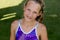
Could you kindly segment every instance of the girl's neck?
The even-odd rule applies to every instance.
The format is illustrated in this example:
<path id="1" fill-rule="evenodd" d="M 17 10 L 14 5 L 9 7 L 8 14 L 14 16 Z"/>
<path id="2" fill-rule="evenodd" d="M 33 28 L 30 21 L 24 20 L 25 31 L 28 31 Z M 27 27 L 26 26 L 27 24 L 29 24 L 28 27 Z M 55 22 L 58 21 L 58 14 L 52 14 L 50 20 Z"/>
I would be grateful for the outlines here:
<path id="1" fill-rule="evenodd" d="M 35 19 L 34 21 L 27 21 L 24 19 L 22 19 L 23 24 L 26 24 L 30 26 L 32 26 L 36 23 Z"/>

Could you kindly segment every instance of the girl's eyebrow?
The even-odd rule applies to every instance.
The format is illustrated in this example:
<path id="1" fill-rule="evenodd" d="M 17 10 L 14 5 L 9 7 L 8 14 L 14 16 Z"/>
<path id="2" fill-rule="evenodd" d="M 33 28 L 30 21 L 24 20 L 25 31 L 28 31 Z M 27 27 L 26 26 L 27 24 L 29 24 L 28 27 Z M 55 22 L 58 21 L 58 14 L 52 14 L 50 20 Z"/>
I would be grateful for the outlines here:
<path id="1" fill-rule="evenodd" d="M 34 13 L 38 13 L 39 12 L 33 11 Z M 31 11 L 29 8 L 27 10 Z"/>

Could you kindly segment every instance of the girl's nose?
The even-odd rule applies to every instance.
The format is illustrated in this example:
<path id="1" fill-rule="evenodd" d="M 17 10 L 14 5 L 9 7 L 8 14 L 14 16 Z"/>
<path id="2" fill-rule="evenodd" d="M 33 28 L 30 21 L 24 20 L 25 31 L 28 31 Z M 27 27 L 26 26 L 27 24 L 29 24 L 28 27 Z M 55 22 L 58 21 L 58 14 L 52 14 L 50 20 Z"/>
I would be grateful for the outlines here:
<path id="1" fill-rule="evenodd" d="M 30 11 L 29 16 L 32 17 L 33 15 L 32 11 L 31 13 Z"/>

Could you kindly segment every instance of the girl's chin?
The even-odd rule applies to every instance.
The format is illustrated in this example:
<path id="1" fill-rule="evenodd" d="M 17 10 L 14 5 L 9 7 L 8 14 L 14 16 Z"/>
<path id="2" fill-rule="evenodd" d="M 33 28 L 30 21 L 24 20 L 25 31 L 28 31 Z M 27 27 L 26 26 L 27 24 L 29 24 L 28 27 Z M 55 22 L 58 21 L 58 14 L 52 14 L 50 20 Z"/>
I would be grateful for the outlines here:
<path id="1" fill-rule="evenodd" d="M 25 20 L 29 22 L 33 20 L 31 19 L 25 18 Z"/>

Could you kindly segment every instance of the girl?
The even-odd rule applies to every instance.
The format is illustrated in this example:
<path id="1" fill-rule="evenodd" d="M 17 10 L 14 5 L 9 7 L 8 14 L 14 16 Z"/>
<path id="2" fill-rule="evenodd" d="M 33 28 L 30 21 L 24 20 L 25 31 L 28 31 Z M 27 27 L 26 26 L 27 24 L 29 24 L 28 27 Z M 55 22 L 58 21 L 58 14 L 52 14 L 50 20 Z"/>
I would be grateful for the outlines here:
<path id="1" fill-rule="evenodd" d="M 43 11 L 43 1 L 41 0 L 27 0 L 24 7 L 24 18 L 23 18 L 19 20 L 15 20 L 11 25 L 11 31 L 10 40 L 48 40 L 47 35 L 46 27 L 41 23 Z"/>

